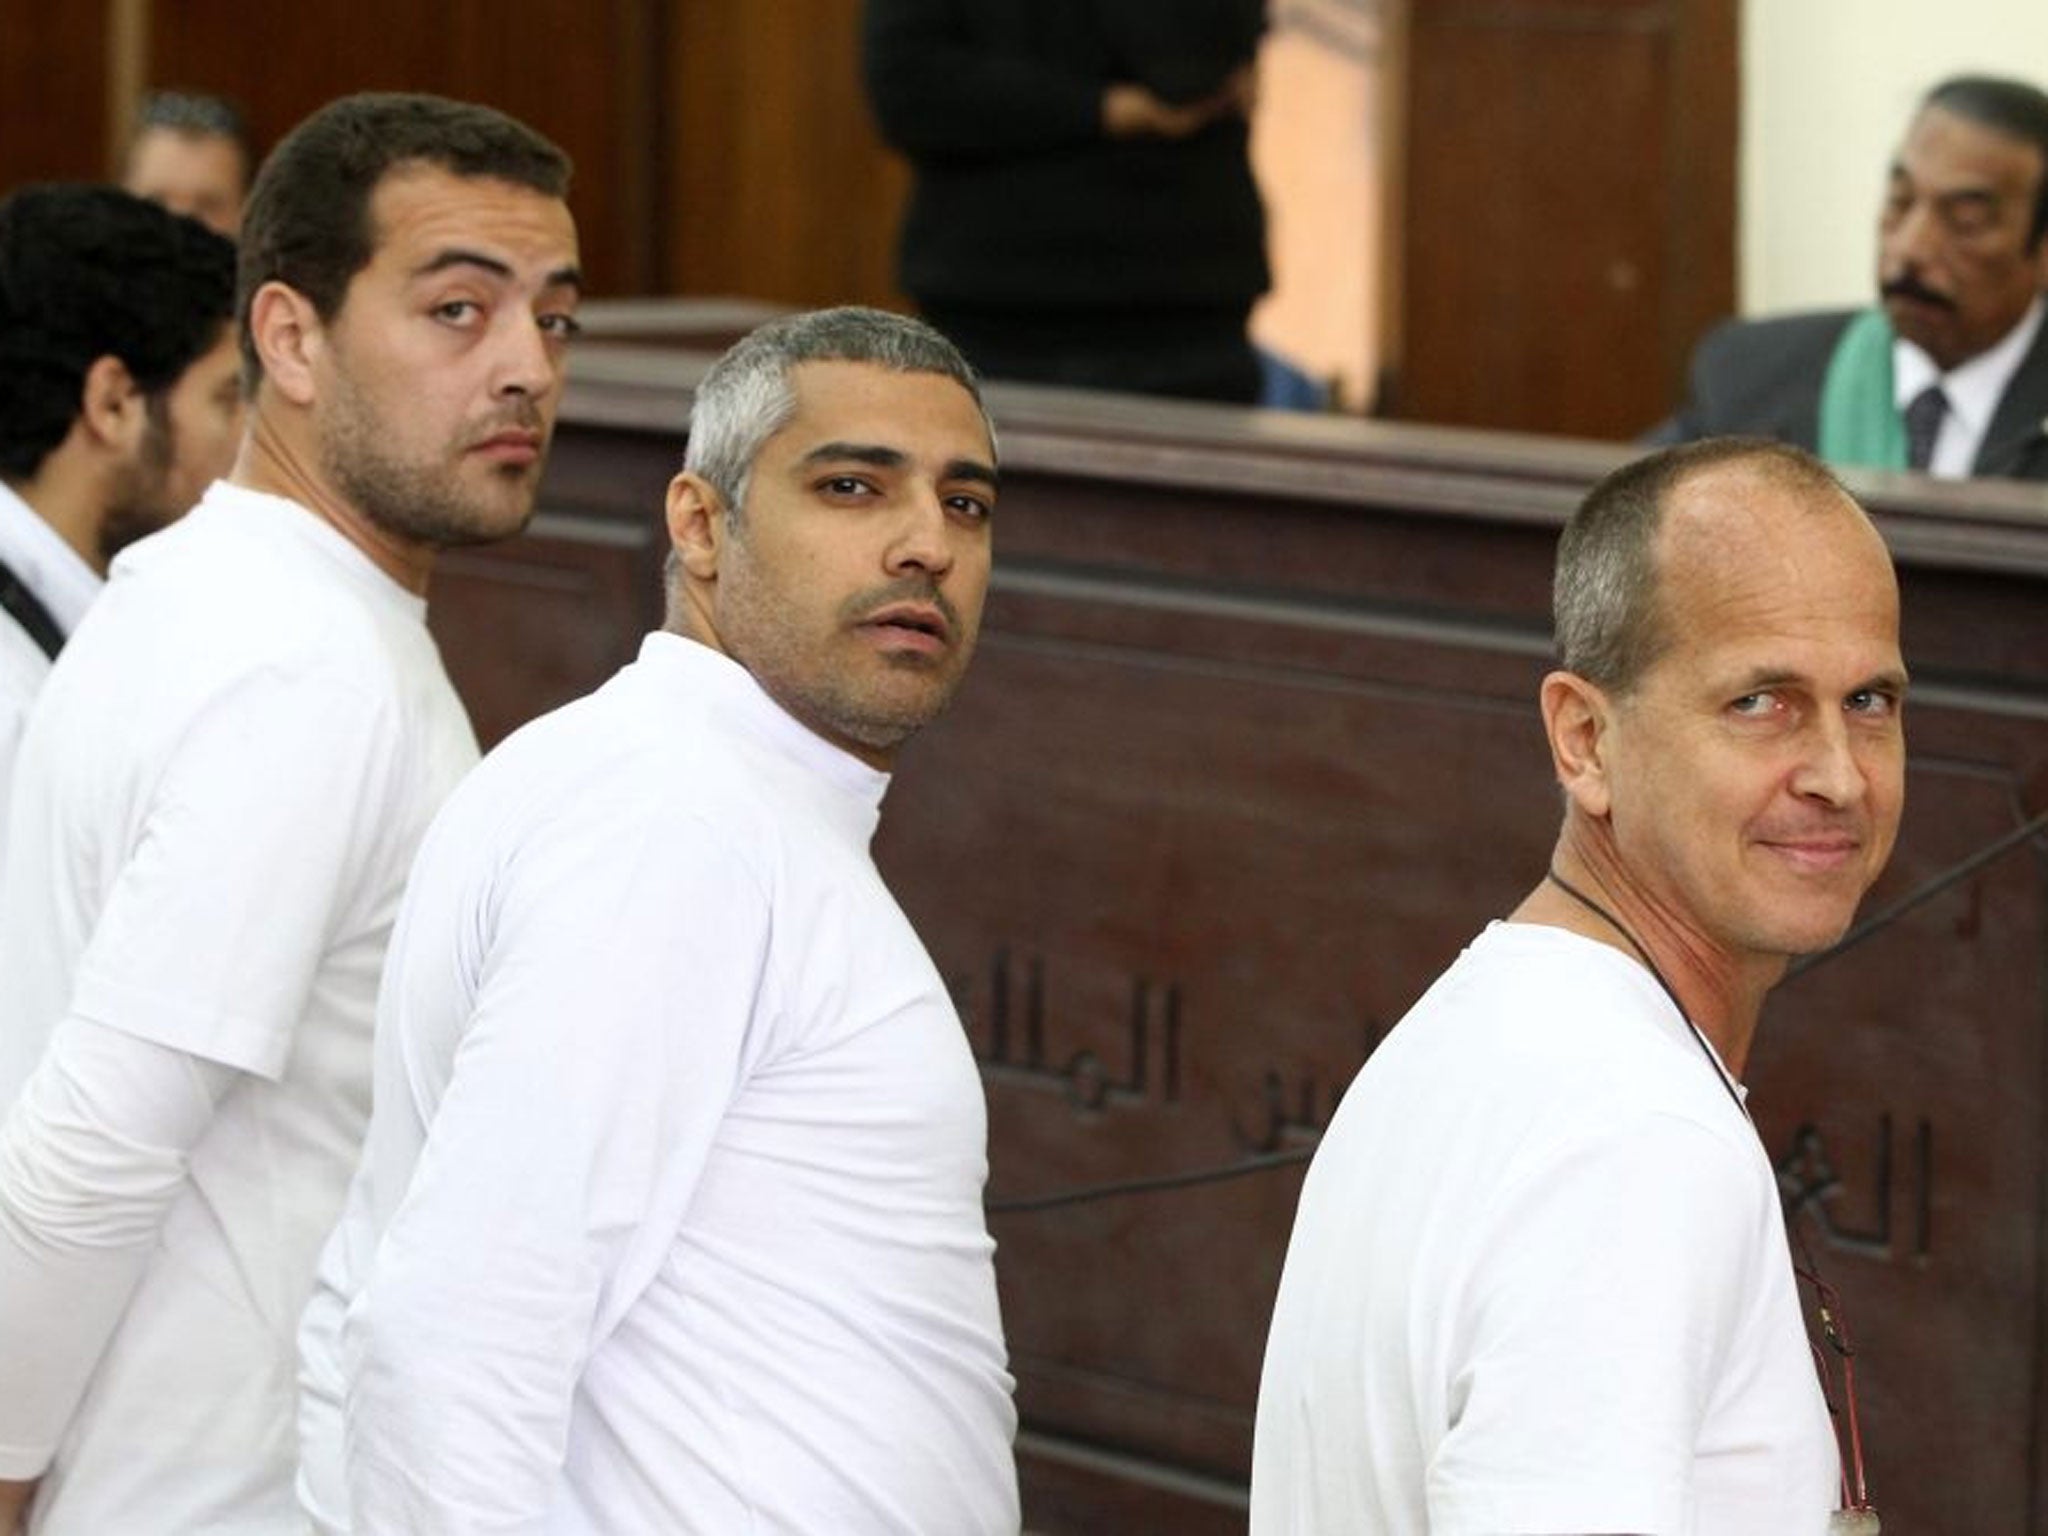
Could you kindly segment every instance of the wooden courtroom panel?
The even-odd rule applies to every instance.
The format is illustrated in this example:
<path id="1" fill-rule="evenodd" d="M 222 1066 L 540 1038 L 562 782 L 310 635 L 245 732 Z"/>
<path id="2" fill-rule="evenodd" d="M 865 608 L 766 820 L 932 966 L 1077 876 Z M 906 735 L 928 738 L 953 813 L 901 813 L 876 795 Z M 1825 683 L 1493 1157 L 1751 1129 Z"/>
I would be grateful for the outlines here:
<path id="1" fill-rule="evenodd" d="M 1414 0 L 1408 7 L 1400 284 L 1392 412 L 1405 419 L 1628 439 L 1662 419 L 1680 398 L 1687 353 L 1699 334 L 1734 309 L 1738 49 L 1736 0 Z"/>
<path id="2" fill-rule="evenodd" d="M 109 43 L 108 11 L 104 5 L 51 5 L 45 0 L 0 0 L 0 196 L 25 183 L 58 180 L 98 180 L 109 174 L 110 152 L 106 105 Z"/>
<path id="3" fill-rule="evenodd" d="M 886 873 L 953 989 L 989 1091 L 991 1220 L 1018 1395 L 1027 1524 L 1046 1532 L 1241 1532 L 1259 1363 L 1305 1156 L 1360 1062 L 1459 948 L 1540 878 L 1560 813 L 1533 699 L 1547 660 L 1547 588 L 1556 529 L 1592 478 L 1627 455 L 1619 447 L 995 387 L 1004 462 L 997 566 L 980 653 L 954 711 L 906 751 L 876 848 Z M 1786 983 L 1773 1002 L 1748 1076 L 1760 1133 L 1857 1338 L 1865 1433 L 1877 1502 L 1897 1530 L 2043 1532 L 2043 1249 L 2048 1160 L 2048 864 L 2038 835 L 1996 854 L 1865 941 Z M 2048 805 L 2048 493 L 1875 475 L 1857 481 L 1900 561 L 1913 688 L 1908 806 L 1897 853 L 1865 915 L 1949 875 Z M 674 466 L 699 356 L 594 346 L 582 352 L 543 500 L 551 546 L 469 552 L 458 579 L 498 589 L 440 609 L 435 621 L 460 685 L 502 724 L 604 674 L 653 610 L 625 589 L 657 578 L 659 486 Z M 535 598 L 535 567 L 559 562 L 565 586 Z M 519 633 L 529 603 L 547 628 Z"/>
<path id="4" fill-rule="evenodd" d="M 895 231 L 910 183 L 907 166 L 883 145 L 866 102 L 860 64 L 860 6 L 847 0 L 695 0 L 667 6 L 666 80 L 672 128 L 661 181 L 664 254 L 661 286 L 674 294 L 738 294 L 808 306 L 858 302 L 906 307 L 894 284 Z"/>
<path id="5" fill-rule="evenodd" d="M 151 5 L 147 84 L 219 92 L 241 102 L 264 152 L 303 117 L 334 97 L 362 90 L 418 90 L 479 101 L 513 114 L 556 141 L 576 162 L 570 202 L 578 221 L 586 283 L 594 292 L 651 292 L 661 281 L 656 182 L 664 151 L 659 39 L 666 7 L 658 0 L 613 0 L 574 6 L 555 0 L 524 6 L 515 15 L 485 0 L 420 5 L 404 0 L 313 0 L 261 25 L 238 0 L 180 0 Z"/>

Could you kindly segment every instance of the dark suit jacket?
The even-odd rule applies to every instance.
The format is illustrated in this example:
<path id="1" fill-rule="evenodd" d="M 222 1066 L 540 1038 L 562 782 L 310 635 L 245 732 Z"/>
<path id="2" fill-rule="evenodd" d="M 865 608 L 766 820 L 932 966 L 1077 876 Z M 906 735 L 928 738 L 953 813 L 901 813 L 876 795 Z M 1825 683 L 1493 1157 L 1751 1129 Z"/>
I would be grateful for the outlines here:
<path id="1" fill-rule="evenodd" d="M 1649 441 L 1667 443 L 1727 434 L 1761 435 L 1788 441 L 1811 450 L 1817 448 L 1819 396 L 1833 349 L 1855 311 L 1836 311 L 1723 323 L 1695 349 L 1690 372 L 1690 397 L 1683 409 L 1653 432 Z M 2000 401 L 1972 470 L 1977 475 L 2048 481 L 2048 324 L 2043 325 Z"/>

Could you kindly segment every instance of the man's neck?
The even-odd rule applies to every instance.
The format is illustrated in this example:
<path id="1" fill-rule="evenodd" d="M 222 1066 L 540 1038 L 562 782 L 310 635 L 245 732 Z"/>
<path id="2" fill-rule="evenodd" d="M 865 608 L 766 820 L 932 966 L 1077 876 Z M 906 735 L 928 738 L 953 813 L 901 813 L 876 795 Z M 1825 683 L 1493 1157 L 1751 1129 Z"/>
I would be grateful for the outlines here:
<path id="1" fill-rule="evenodd" d="M 1610 946 L 1647 965 L 1673 995 L 1683 1013 L 1710 1043 L 1731 1075 L 1741 1077 L 1765 996 L 1786 969 L 1784 958 L 1746 962 L 1711 943 L 1630 875 L 1605 836 L 1580 832 L 1569 821 L 1552 857 L 1552 869 L 1561 880 L 1545 878 L 1510 915 L 1510 920 L 1557 927 Z"/>
<path id="2" fill-rule="evenodd" d="M 437 552 L 434 547 L 393 533 L 370 519 L 351 500 L 334 487 L 322 469 L 310 435 L 302 422 L 281 420 L 276 408 L 259 399 L 249 412 L 249 425 L 229 480 L 238 486 L 295 501 L 340 533 L 388 577 L 414 595 L 425 596 Z"/>

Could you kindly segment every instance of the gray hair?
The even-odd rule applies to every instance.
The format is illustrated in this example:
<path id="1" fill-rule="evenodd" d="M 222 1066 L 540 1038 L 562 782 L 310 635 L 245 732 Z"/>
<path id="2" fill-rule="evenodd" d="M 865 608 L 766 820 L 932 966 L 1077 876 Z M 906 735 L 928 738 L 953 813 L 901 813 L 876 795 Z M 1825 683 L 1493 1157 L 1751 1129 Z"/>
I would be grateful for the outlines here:
<path id="1" fill-rule="evenodd" d="M 1593 487 L 1566 525 L 1559 542 L 1553 588 L 1554 641 L 1558 665 L 1619 697 L 1628 693 L 1674 639 L 1663 620 L 1656 555 L 1657 534 L 1672 491 L 1696 473 L 1746 460 L 1758 473 L 1798 489 L 1833 493 L 1848 500 L 1848 493 L 1820 460 L 1796 446 L 1759 437 L 1712 438 L 1668 448 L 1620 467 Z"/>
<path id="2" fill-rule="evenodd" d="M 950 340 L 922 321 L 871 308 L 848 306 L 792 315 L 764 324 L 736 343 L 716 362 L 697 387 L 692 409 L 684 469 L 701 477 L 718 493 L 730 522 L 739 521 L 753 464 L 764 444 L 792 418 L 796 404 L 789 373 L 802 363 L 840 361 L 871 364 L 899 372 L 938 374 L 959 383 L 975 401 L 994 448 L 994 432 L 974 371 Z"/>

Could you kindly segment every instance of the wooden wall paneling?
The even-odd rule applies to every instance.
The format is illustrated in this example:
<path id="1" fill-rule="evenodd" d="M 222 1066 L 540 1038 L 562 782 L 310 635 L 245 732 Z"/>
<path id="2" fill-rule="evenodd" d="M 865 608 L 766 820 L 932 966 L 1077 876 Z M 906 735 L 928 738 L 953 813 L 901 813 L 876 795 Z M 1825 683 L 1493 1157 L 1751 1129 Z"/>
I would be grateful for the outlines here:
<path id="1" fill-rule="evenodd" d="M 1735 123 L 1735 0 L 1414 0 L 1408 16 L 1407 161 L 1402 346 L 1394 408 L 1404 418 L 1616 438 L 1637 434 L 1667 413 L 1688 346 L 1706 320 L 1732 309 Z"/>
<path id="2" fill-rule="evenodd" d="M 153 8 L 148 83 L 221 92 L 243 103 L 264 149 L 332 97 L 367 89 L 422 90 L 483 102 L 519 117 L 560 144 L 577 163 L 570 201 L 578 219 L 585 274 L 592 292 L 624 295 L 644 291 L 656 277 L 660 221 L 651 215 L 656 173 L 664 150 L 654 46 L 661 30 L 661 0 L 614 0 L 576 8 L 555 0 L 528 0 L 514 7 L 471 0 L 428 8 L 395 0 L 327 0 L 297 7 L 272 25 L 252 25 L 248 8 L 231 0 L 181 0 Z"/>
<path id="3" fill-rule="evenodd" d="M 148 86 L 186 88 L 223 94 L 242 104 L 264 151 L 313 109 L 335 96 L 363 89 L 448 91 L 452 84 L 448 39 L 449 10 L 385 0 L 315 0 L 256 24 L 248 6 L 232 0 L 181 0 L 152 7 Z"/>
<path id="4" fill-rule="evenodd" d="M 1644 426 L 1663 419 L 1685 397 L 1687 368 L 1693 346 L 1714 324 L 1729 317 L 1736 308 L 1736 282 L 1741 53 L 1738 0 L 1689 5 L 1671 36 L 1671 88 L 1662 102 L 1667 160 L 1660 168 L 1659 213 L 1664 278 L 1657 310 L 1658 331 L 1637 344 L 1653 350 L 1650 394 L 1633 402 L 1633 420 Z"/>
<path id="5" fill-rule="evenodd" d="M 0 195 L 24 183 L 55 180 L 97 180 L 106 175 L 110 159 L 107 112 L 109 52 L 108 8 L 102 4 L 53 5 L 44 0 L 0 0 Z"/>
<path id="6" fill-rule="evenodd" d="M 666 200 L 666 291 L 689 294 L 725 294 L 809 306 L 857 301 L 906 308 L 893 283 L 895 233 L 908 182 L 907 169 L 883 147 L 868 111 L 860 73 L 858 0 L 791 0 L 771 6 L 744 0 L 693 0 L 671 12 L 668 76 L 674 134 Z"/>
<path id="7" fill-rule="evenodd" d="M 621 296 L 651 292 L 658 281 L 661 223 L 653 214 L 660 173 L 669 155 L 667 109 L 658 65 L 667 9 L 661 0 L 612 0 L 578 7 L 560 0 L 530 1 L 534 25 L 509 25 L 505 6 L 492 0 L 462 0 L 447 10 L 453 94 L 492 104 L 530 123 L 561 145 L 577 163 L 569 199 L 578 221 L 588 292 Z"/>

